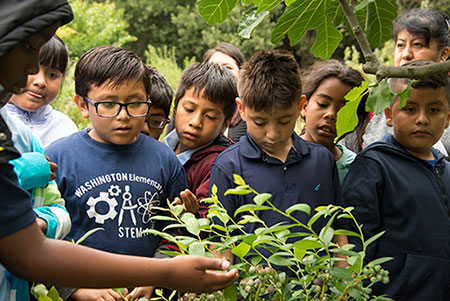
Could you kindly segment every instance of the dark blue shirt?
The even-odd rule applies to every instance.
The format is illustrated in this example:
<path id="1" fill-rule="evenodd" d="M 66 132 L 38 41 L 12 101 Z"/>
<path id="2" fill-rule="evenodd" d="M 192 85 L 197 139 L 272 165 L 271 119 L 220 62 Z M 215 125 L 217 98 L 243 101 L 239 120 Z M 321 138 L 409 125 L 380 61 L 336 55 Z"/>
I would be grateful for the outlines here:
<path id="1" fill-rule="evenodd" d="M 236 186 L 233 181 L 233 173 L 242 176 L 246 183 L 256 191 L 260 193 L 268 193 L 272 194 L 271 202 L 279 209 L 284 211 L 291 206 L 298 203 L 307 203 L 312 210 L 318 206 L 332 204 L 340 204 L 341 198 L 341 189 L 338 177 L 335 160 L 330 151 L 323 146 L 305 141 L 296 134 L 292 135 L 293 145 L 290 150 L 285 162 L 269 156 L 260 149 L 247 132 L 246 136 L 241 137 L 240 141 L 221 153 L 216 159 L 211 168 L 210 191 L 213 184 L 217 186 L 219 199 L 227 210 L 230 216 L 234 216 L 234 212 L 241 206 L 247 204 L 253 204 L 254 194 L 244 195 L 232 195 L 224 196 L 225 191 Z M 280 222 L 291 222 L 290 220 L 271 210 L 258 211 L 258 216 L 270 226 Z M 292 214 L 303 223 L 307 223 L 310 217 L 302 212 L 298 211 Z M 252 223 L 245 224 L 247 233 L 252 233 L 259 225 Z M 325 219 L 319 219 L 316 224 L 315 230 L 320 230 L 325 223 Z M 303 228 L 297 228 L 290 231 L 304 232 Z"/>

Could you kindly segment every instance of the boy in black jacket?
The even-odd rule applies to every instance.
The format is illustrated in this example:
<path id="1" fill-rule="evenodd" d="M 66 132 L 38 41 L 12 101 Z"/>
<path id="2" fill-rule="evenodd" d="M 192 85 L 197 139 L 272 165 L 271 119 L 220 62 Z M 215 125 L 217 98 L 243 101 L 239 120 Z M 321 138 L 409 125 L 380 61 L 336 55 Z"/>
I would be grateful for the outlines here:
<path id="1" fill-rule="evenodd" d="M 348 206 L 353 206 L 356 219 L 363 225 L 364 235 L 366 239 L 382 231 L 386 231 L 382 236 L 368 247 L 366 255 L 367 262 L 379 257 L 394 257 L 383 266 L 390 272 L 390 282 L 386 285 L 378 284 L 372 287 L 375 295 L 385 294 L 396 300 L 450 300 L 450 213 L 449 209 L 450 189 L 450 163 L 445 160 L 443 155 L 432 147 L 440 138 L 444 130 L 449 124 L 450 78 L 448 74 L 438 74 L 413 82 L 411 86 L 411 94 L 404 106 L 400 106 L 400 97 L 396 96 L 386 113 L 387 125 L 393 127 L 394 135 L 388 134 L 380 141 L 374 143 L 360 153 L 356 158 L 343 182 L 344 198 Z M 408 79 L 390 79 L 391 90 L 398 93 L 407 87 Z M 425 61 L 415 61 L 409 65 L 424 65 Z"/>

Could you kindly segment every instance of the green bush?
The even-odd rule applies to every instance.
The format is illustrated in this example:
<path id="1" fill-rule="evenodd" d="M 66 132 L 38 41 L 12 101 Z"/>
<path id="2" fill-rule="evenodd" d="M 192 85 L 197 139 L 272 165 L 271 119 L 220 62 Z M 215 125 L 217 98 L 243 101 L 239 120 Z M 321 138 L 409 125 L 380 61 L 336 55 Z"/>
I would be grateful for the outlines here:
<path id="1" fill-rule="evenodd" d="M 382 232 L 366 240 L 359 225 L 352 214 L 352 209 L 333 205 L 317 207 L 314 212 L 307 204 L 295 204 L 284 212 L 275 207 L 270 200 L 271 195 L 267 193 L 258 193 L 248 186 L 240 176 L 234 175 L 235 182 L 238 186 L 227 191 L 225 195 L 243 195 L 254 193 L 254 203 L 244 205 L 237 209 L 233 216 L 229 215 L 217 197 L 217 188 L 213 185 L 211 198 L 204 200 L 210 204 L 207 218 L 196 218 L 194 214 L 184 211 L 183 205 L 173 205 L 169 203 L 169 209 L 160 208 L 160 210 L 170 210 L 172 217 L 154 215 L 153 220 L 168 220 L 173 222 L 162 231 L 151 229 L 146 232 L 158 235 L 176 244 L 181 252 L 166 252 L 170 255 L 191 254 L 210 257 L 215 256 L 211 249 L 221 252 L 228 250 L 241 260 L 234 267 L 240 271 L 241 282 L 217 293 L 200 295 L 188 294 L 181 296 L 182 300 L 237 300 L 238 296 L 246 300 L 258 300 L 262 298 L 273 300 L 391 300 L 387 298 L 370 296 L 373 284 L 380 282 L 385 283 L 389 282 L 388 272 L 382 269 L 380 265 L 392 258 L 380 258 L 364 265 L 366 247 L 381 236 Z M 258 216 L 257 211 L 269 210 L 286 217 L 290 222 L 268 226 Z M 347 244 L 341 247 L 332 241 L 333 236 L 338 234 L 356 237 L 361 240 L 362 250 L 356 252 L 354 244 Z M 356 226 L 357 232 L 332 228 L 333 222 L 339 219 L 347 219 Z M 291 213 L 300 211 L 309 216 L 309 221 L 305 224 L 296 219 Z M 326 218 L 327 224 L 317 233 L 313 228 L 315 221 Z M 169 235 L 171 228 L 185 228 L 189 235 Z M 285 273 L 274 270 L 273 265 L 283 266 L 289 269 L 294 276 L 289 278 Z M 252 233 L 247 233 L 243 225 L 248 223 L 256 223 L 260 226 Z M 335 266 L 338 261 L 346 261 L 348 268 Z M 302 233 L 290 231 L 295 227 L 305 229 Z M 272 254 L 267 257 L 262 254 L 262 248 Z M 242 214 L 239 220 L 234 220 L 238 214 Z M 302 238 L 294 241 L 288 238 Z M 206 239 L 202 234 L 208 234 Z"/>

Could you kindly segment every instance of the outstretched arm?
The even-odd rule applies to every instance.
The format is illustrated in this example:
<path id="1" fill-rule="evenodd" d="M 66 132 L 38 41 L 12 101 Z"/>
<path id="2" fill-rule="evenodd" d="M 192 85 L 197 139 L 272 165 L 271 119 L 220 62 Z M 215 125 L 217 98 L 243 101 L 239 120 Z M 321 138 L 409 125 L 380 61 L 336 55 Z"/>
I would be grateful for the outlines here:
<path id="1" fill-rule="evenodd" d="M 159 259 L 120 255 L 100 251 L 63 241 L 46 239 L 35 222 L 20 230 L 0 238 L 0 261 L 11 272 L 24 279 L 62 286 L 81 287 L 130 287 L 152 285 L 191 292 L 212 292 L 226 287 L 232 284 L 237 278 L 236 269 L 221 273 L 209 270 L 225 270 L 229 267 L 229 263 L 222 260 L 196 256 L 180 256 L 170 259 Z"/>

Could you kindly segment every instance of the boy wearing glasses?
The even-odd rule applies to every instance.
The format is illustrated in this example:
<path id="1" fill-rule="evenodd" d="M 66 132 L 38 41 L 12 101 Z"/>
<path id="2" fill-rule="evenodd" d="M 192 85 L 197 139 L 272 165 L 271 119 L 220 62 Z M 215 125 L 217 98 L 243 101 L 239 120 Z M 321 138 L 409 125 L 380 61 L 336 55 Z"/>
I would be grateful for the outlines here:
<path id="1" fill-rule="evenodd" d="M 163 132 L 165 127 L 169 120 L 170 109 L 173 97 L 173 91 L 170 86 L 165 77 L 158 71 L 154 68 L 149 66 L 153 73 L 151 77 L 151 82 L 152 90 L 151 88 L 150 98 L 152 103 L 143 128 L 141 132 L 158 140 Z"/>
<path id="2" fill-rule="evenodd" d="M 76 240 L 92 229 L 101 227 L 105 230 L 91 235 L 84 241 L 83 245 L 114 253 L 153 257 L 159 247 L 165 247 L 158 236 L 143 234 L 143 230 L 153 228 L 161 231 L 165 226 L 163 222 L 152 220 L 151 216 L 168 214 L 155 209 L 156 206 L 167 207 L 167 199 L 172 200 L 187 187 L 187 179 L 182 166 L 174 155 L 165 145 L 140 133 L 150 108 L 151 72 L 135 54 L 130 51 L 116 47 L 107 46 L 93 48 L 84 54 L 77 63 L 75 71 L 76 102 L 84 118 L 89 118 L 92 124 L 92 129 L 85 129 L 55 142 L 46 149 L 46 154 L 59 166 L 56 181 L 72 218 L 72 229 L 65 239 Z M 120 298 L 112 289 L 98 290 L 78 289 L 70 296 L 76 300 Z M 134 297 L 150 297 L 153 288 L 148 287 L 133 290 Z"/>
<path id="3" fill-rule="evenodd" d="M 186 191 L 181 194 L 186 210 L 194 213 L 198 213 L 204 217 L 208 211 L 208 207 L 204 205 L 199 206 L 197 201 L 209 196 L 209 187 L 210 171 L 212 163 L 219 154 L 232 144 L 231 140 L 222 134 L 223 130 L 228 127 L 236 107 L 237 88 L 236 77 L 225 68 L 216 64 L 202 63 L 195 63 L 187 68 L 182 74 L 177 88 L 174 111 L 175 121 L 175 129 L 164 138 L 163 142 L 173 149 L 179 160 L 183 165 L 186 171 L 190 191 Z"/>

